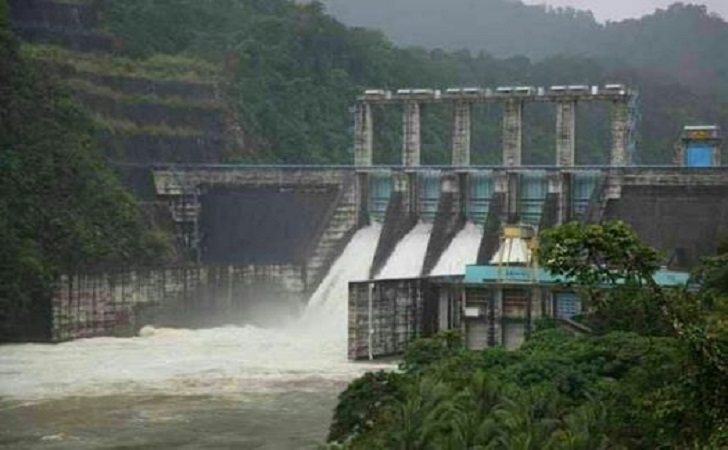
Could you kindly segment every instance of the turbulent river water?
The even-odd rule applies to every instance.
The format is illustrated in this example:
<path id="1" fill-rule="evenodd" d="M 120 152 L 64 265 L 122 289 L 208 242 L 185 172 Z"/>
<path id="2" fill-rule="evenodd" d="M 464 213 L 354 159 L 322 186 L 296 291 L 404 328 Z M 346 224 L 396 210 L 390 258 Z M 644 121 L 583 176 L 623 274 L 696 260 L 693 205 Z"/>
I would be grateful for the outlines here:
<path id="1" fill-rule="evenodd" d="M 144 329 L 139 337 L 126 339 L 104 338 L 84 340 L 57 345 L 13 345 L 0 347 L 0 447 L 16 449 L 179 448 L 296 449 L 315 448 L 324 441 L 338 394 L 354 378 L 367 370 L 390 367 L 349 363 L 346 358 L 346 303 L 348 282 L 367 278 L 380 230 L 377 225 L 359 231 L 334 265 L 300 318 L 283 323 L 273 330 L 241 325 L 208 330 Z"/>

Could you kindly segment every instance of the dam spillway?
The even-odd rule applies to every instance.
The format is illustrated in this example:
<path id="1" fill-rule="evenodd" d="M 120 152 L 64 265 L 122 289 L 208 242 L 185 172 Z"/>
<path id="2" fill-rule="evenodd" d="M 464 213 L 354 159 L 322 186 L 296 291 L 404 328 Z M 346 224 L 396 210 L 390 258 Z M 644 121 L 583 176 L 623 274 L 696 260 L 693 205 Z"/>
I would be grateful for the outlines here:
<path id="1" fill-rule="evenodd" d="M 143 326 L 213 327 L 244 322 L 262 326 L 298 314 L 323 280 L 356 231 L 372 223 L 382 226 L 368 277 L 380 272 L 404 237 L 420 222 L 432 226 L 419 276 L 430 275 L 455 238 L 469 222 L 483 228 L 477 262 L 488 262 L 497 248 L 501 225 L 517 219 L 542 229 L 575 220 L 590 223 L 619 218 L 632 226 L 638 234 L 663 253 L 670 268 L 687 268 L 712 251 L 718 236 L 728 232 L 728 172 L 723 168 L 645 167 L 529 167 L 407 168 L 196 166 L 192 167 L 158 167 L 154 173 L 154 186 L 160 199 L 168 203 L 180 242 L 204 264 L 194 266 L 67 275 L 61 279 L 54 297 L 31 323 L 35 329 L 19 329 L 19 335 L 34 336 L 33 340 L 61 341 L 97 336 L 132 335 Z M 292 210 L 279 212 L 269 205 L 290 206 Z M 297 214 L 311 205 L 307 215 Z M 230 199 L 246 199 L 241 204 Z"/>
<path id="2" fill-rule="evenodd" d="M 713 248 L 718 236 L 727 232 L 728 171 L 720 165 L 720 140 L 714 127 L 688 127 L 676 153 L 675 167 L 634 167 L 636 92 L 618 84 L 586 89 L 450 89 L 445 93 L 435 90 L 367 91 L 357 102 L 354 112 L 354 166 L 275 166 L 147 164 L 153 182 L 143 190 L 154 192 L 156 204 L 165 206 L 175 230 L 178 250 L 198 264 L 145 270 L 127 269 L 112 273 L 67 274 L 61 279 L 55 296 L 38 313 L 37 329 L 18 329 L 18 335 L 36 334 L 36 339 L 56 341 L 133 332 L 144 325 L 195 327 L 218 326 L 233 321 L 263 325 L 257 312 L 276 310 L 274 321 L 300 313 L 358 230 L 377 223 L 381 228 L 369 267 L 369 279 L 381 274 L 402 244 L 406 244 L 418 227 L 428 227 L 426 238 L 421 232 L 416 256 L 409 261 L 416 269 L 406 276 L 427 276 L 445 269 L 438 266 L 449 249 L 461 246 L 462 233 L 470 224 L 483 230 L 480 238 L 470 235 L 478 264 L 489 261 L 495 252 L 502 224 L 522 222 L 541 230 L 571 221 L 594 223 L 618 218 L 633 226 L 637 234 L 664 253 L 667 266 L 688 268 Z M 575 107 L 578 102 L 612 103 L 610 166 L 576 166 Z M 553 166 L 525 167 L 522 159 L 523 109 L 532 102 L 556 105 L 556 143 Z M 472 105 L 493 102 L 503 105 L 502 166 L 471 165 Z M 422 166 L 421 107 L 435 102 L 453 107 L 452 166 Z M 375 166 L 372 105 L 402 107 L 402 166 Z M 693 167 L 695 145 L 709 154 L 709 167 Z"/>
<path id="3" fill-rule="evenodd" d="M 421 273 L 427 247 L 432 231 L 432 224 L 420 223 L 413 228 L 397 245 L 394 249 L 380 273 L 375 276 L 376 279 L 393 279 L 418 277 Z"/>
<path id="4" fill-rule="evenodd" d="M 460 275 L 464 274 L 465 266 L 477 263 L 478 251 L 483 235 L 483 231 L 482 226 L 469 222 L 455 237 L 447 249 L 442 255 L 435 267 L 428 275 L 435 276 Z"/>

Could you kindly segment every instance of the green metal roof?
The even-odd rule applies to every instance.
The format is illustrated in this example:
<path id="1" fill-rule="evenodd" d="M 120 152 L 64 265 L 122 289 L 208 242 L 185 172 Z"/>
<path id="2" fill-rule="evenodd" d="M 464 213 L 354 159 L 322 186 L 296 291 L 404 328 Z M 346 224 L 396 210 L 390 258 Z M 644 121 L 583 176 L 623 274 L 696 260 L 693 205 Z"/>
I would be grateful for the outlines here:
<path id="1" fill-rule="evenodd" d="M 463 283 L 468 284 L 503 283 L 527 283 L 552 284 L 568 282 L 569 280 L 563 277 L 553 275 L 544 269 L 530 269 L 525 267 L 511 266 L 498 266 L 488 265 L 484 266 L 474 265 L 470 265 L 466 267 L 466 273 Z M 688 273 L 661 270 L 656 273 L 653 278 L 658 285 L 663 286 L 678 286 L 687 284 L 689 277 Z"/>

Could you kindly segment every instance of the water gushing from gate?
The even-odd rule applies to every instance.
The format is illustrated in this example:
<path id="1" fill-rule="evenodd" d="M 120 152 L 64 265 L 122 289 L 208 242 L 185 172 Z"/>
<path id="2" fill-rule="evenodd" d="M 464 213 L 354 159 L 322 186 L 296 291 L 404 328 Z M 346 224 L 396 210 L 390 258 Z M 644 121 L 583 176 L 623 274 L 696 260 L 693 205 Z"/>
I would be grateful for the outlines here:
<path id="1" fill-rule="evenodd" d="M 419 277 L 423 266 L 428 244 L 432 230 L 432 224 L 424 223 L 419 223 L 399 242 L 382 270 L 376 277 L 376 279 L 387 279 L 410 278 Z"/>
<path id="2" fill-rule="evenodd" d="M 434 276 L 453 275 L 464 275 L 466 265 L 473 264 L 477 262 L 478 253 L 480 244 L 483 237 L 483 228 L 469 221 L 464 228 L 457 234 L 447 249 L 443 254 L 430 275 Z"/>

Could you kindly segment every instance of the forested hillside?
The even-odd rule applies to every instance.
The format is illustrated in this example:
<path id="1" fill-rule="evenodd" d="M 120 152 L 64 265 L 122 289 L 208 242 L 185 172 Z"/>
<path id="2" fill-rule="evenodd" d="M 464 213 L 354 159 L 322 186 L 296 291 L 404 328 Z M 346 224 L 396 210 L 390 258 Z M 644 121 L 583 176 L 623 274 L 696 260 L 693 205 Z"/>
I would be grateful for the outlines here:
<path id="1" fill-rule="evenodd" d="M 598 24 L 590 13 L 569 8 L 552 8 L 544 6 L 525 5 L 518 1 L 504 0 L 456 0 L 445 2 L 434 0 L 373 0 L 365 2 L 354 0 L 325 0 L 333 15 L 346 23 L 380 28 L 397 43 L 433 48 L 466 49 L 476 52 L 482 51 L 501 57 L 523 55 L 537 60 L 560 54 L 587 56 L 601 59 L 611 67 L 627 66 L 649 70 L 655 77 L 672 78 L 708 92 L 715 89 L 727 95 L 728 67 L 728 23 L 702 6 L 678 3 L 640 19 Z"/>
<path id="2" fill-rule="evenodd" d="M 0 2 L 0 138 L 0 264 L 0 342 L 18 337 L 40 339 L 47 338 L 42 319 L 27 321 L 29 315 L 37 318 L 50 313 L 49 292 L 59 274 L 79 269 L 109 265 L 145 264 L 157 260 L 168 248 L 164 238 L 146 230 L 141 221 L 137 205 L 131 196 L 122 189 L 116 176 L 106 165 L 99 152 L 91 121 L 67 92 L 57 86 L 57 80 L 48 77 L 46 67 L 29 62 L 21 57 L 18 42 L 8 30 L 6 2 Z"/>
<path id="3" fill-rule="evenodd" d="M 519 1 L 503 0 L 455 0 L 444 2 L 437 0 L 372 0 L 365 2 L 354 0 L 322 0 L 330 13 L 346 24 L 380 29 L 395 42 L 404 46 L 418 46 L 453 50 L 468 49 L 477 53 L 482 50 L 498 57 L 506 57 L 518 55 L 539 59 L 559 53 L 578 53 L 583 47 L 584 41 L 602 28 L 590 13 L 570 8 L 556 9 L 544 6 L 526 5 Z"/>
<path id="4" fill-rule="evenodd" d="M 670 163 L 672 143 L 684 123 L 717 122 L 728 126 L 728 108 L 712 94 L 679 82 L 679 77 L 619 64 L 617 60 L 579 56 L 548 56 L 548 48 L 539 49 L 537 62 L 520 56 L 500 60 L 485 53 L 398 48 L 379 32 L 346 27 L 328 15 L 321 4 L 297 5 L 287 0 L 245 0 L 224 2 L 119 0 L 110 3 L 106 26 L 123 43 L 125 52 L 137 58 L 157 54 L 192 54 L 224 63 L 232 84 L 232 95 L 239 112 L 249 147 L 245 161 L 301 163 L 350 163 L 352 159 L 352 120 L 349 110 L 358 92 L 367 87 L 429 87 L 446 88 L 453 85 L 547 84 L 625 82 L 637 86 L 642 91 L 643 113 L 641 163 Z M 587 16 L 576 12 L 550 12 L 526 8 L 535 23 L 545 17 L 554 23 L 545 28 L 517 22 L 499 34 L 498 41 L 509 42 L 514 32 L 520 31 L 544 45 L 570 52 L 572 48 L 549 33 L 535 36 L 538 30 L 573 29 L 572 22 L 589 37 L 592 30 L 603 29 Z M 533 107 L 526 115 L 525 162 L 533 164 L 552 164 L 554 151 L 554 111 L 545 107 Z M 584 107 L 580 113 L 578 150 L 580 163 L 605 163 L 609 144 L 605 109 Z M 448 163 L 449 111 L 434 107 L 424 112 L 423 137 L 424 163 Z M 474 162 L 479 163 L 499 163 L 499 108 L 484 108 L 477 110 L 474 131 Z M 397 110 L 374 111 L 380 126 L 374 140 L 379 164 L 399 162 L 400 126 Z M 686 21 L 702 11 L 691 8 L 676 9 L 669 14 Z M 360 1 L 360 7 L 383 12 L 386 5 Z M 637 33 L 648 32 L 640 22 L 621 24 Z M 705 39 L 705 32 L 697 33 L 693 27 L 684 32 L 694 40 Z M 452 34 L 429 29 L 445 45 Z M 497 8 L 484 15 L 468 14 L 473 17 L 499 17 Z M 573 38 L 574 45 L 587 45 L 589 40 Z M 676 47 L 668 40 L 657 52 Z M 456 25 L 468 30 L 468 21 Z M 446 6 L 457 12 L 457 3 Z"/>

